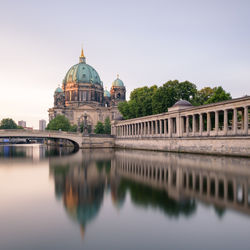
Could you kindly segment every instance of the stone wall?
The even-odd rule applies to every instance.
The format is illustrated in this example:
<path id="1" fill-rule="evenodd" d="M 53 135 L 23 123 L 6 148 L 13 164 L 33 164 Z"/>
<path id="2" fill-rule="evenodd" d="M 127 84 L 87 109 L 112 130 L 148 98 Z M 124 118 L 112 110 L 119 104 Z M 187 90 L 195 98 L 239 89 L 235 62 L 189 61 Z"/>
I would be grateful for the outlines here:
<path id="1" fill-rule="evenodd" d="M 212 154 L 222 155 L 241 156 L 250 157 L 250 136 L 244 137 L 212 137 L 204 138 L 200 137 L 190 138 L 135 138 L 137 139 L 129 138 L 115 138 L 115 147 L 123 148 L 136 149 L 151 150 L 173 152 L 185 152 L 189 153 Z"/>
<path id="2" fill-rule="evenodd" d="M 114 137 L 102 135 L 100 136 L 83 136 L 82 139 L 82 146 L 81 144 L 80 148 L 112 148 L 114 147 L 114 143 L 115 141 Z"/>

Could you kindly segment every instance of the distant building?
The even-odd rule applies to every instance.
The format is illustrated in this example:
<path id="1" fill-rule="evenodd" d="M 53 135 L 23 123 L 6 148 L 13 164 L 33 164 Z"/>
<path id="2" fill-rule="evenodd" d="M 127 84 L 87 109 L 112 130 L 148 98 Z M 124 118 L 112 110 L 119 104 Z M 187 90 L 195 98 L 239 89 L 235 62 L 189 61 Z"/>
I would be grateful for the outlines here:
<path id="1" fill-rule="evenodd" d="M 18 126 L 20 126 L 24 128 L 25 126 L 26 128 L 26 121 L 20 120 L 22 121 L 18 121 Z"/>
<path id="2" fill-rule="evenodd" d="M 40 130 L 44 131 L 46 128 L 46 121 L 44 120 L 39 120 L 39 130 Z"/>

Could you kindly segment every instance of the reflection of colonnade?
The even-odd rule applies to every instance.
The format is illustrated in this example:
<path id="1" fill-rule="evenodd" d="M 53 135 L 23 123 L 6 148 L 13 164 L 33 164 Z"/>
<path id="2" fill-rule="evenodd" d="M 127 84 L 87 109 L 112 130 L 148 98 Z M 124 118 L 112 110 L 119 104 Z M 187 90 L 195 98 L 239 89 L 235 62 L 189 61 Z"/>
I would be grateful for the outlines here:
<path id="1" fill-rule="evenodd" d="M 190 106 L 190 104 L 184 101 L 177 102 L 176 104 L 165 113 L 132 119 L 118 122 L 112 126 L 112 134 L 115 134 L 119 138 L 150 137 L 175 137 L 210 136 L 249 135 L 249 117 L 250 97 L 239 98 L 218 103 L 194 107 Z"/>
<path id="2" fill-rule="evenodd" d="M 205 202 L 213 204 L 220 207 L 225 207 L 232 208 L 239 211 L 250 214 L 250 168 L 248 168 L 250 161 L 246 159 L 230 159 L 225 158 L 221 159 L 217 157 L 196 157 L 192 159 L 188 156 L 170 155 L 166 156 L 157 154 L 160 159 L 143 155 L 144 159 L 138 156 L 140 154 L 134 154 L 135 157 L 128 157 L 127 153 L 118 152 L 119 157 L 116 165 L 118 173 L 122 176 L 157 188 L 164 189 L 168 192 L 169 196 L 178 200 L 185 198 L 197 198 Z M 210 164 L 214 164 L 211 168 Z"/>

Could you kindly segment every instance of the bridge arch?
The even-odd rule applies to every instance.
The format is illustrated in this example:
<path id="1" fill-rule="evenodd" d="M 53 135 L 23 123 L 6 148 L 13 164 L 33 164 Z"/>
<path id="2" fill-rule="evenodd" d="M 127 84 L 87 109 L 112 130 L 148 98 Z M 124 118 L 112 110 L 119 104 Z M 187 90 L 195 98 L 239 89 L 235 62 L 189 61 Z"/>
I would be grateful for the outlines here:
<path id="1" fill-rule="evenodd" d="M 7 130 L 0 130 L 0 138 L 24 138 L 29 139 L 27 138 L 42 139 L 56 140 L 58 139 L 67 140 L 71 142 L 74 146 L 74 150 L 76 151 L 81 147 L 82 141 L 82 136 L 80 133 L 57 131 L 52 131 L 28 130 L 19 129 L 15 130 L 9 129 Z"/>

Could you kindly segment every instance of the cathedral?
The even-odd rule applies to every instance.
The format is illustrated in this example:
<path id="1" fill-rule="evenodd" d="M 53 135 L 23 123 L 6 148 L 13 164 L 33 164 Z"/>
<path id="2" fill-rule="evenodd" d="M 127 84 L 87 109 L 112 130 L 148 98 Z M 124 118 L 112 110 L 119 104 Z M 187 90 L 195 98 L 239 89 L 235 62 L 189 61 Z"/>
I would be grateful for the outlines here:
<path id="1" fill-rule="evenodd" d="M 49 109 L 49 120 L 54 119 L 59 113 L 67 117 L 72 125 L 76 124 L 79 128 L 87 116 L 87 121 L 89 132 L 93 132 L 94 128 L 98 121 L 104 122 L 104 120 L 109 116 L 110 121 L 123 119 L 118 109 L 118 103 L 126 100 L 126 89 L 122 80 L 118 76 L 113 82 L 109 93 L 109 90 L 103 88 L 103 84 L 96 70 L 91 66 L 86 63 L 86 59 L 84 55 L 83 49 L 82 49 L 78 64 L 72 66 L 68 71 L 62 83 L 62 87 L 57 88 L 54 93 L 54 107 Z"/>

